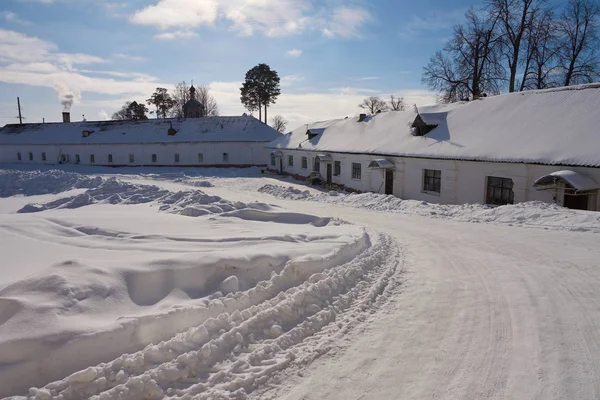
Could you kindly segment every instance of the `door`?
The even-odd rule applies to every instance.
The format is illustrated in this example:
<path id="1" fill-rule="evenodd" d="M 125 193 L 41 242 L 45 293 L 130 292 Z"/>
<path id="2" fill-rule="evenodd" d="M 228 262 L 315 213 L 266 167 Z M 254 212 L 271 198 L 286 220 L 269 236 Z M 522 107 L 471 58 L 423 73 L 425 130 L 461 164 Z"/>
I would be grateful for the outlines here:
<path id="1" fill-rule="evenodd" d="M 280 168 L 279 172 L 282 176 L 283 174 L 283 158 L 280 158 L 279 160 Z"/>
<path id="2" fill-rule="evenodd" d="M 326 182 L 327 184 L 331 184 L 332 182 L 332 164 L 330 163 L 327 164 L 326 178 Z"/>
<path id="3" fill-rule="evenodd" d="M 565 194 L 564 199 L 564 207 L 571 209 L 584 210 L 588 210 L 588 195 L 573 195 Z"/>
<path id="4" fill-rule="evenodd" d="M 393 186 L 394 174 L 393 170 L 387 169 L 385 171 L 385 194 L 389 195 L 393 194 Z"/>

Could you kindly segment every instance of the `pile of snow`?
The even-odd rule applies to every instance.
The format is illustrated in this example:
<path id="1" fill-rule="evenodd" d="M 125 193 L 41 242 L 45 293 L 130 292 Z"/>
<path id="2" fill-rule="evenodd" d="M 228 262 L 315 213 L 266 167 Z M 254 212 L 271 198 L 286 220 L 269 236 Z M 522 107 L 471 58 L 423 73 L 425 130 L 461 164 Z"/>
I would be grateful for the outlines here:
<path id="1" fill-rule="evenodd" d="M 98 177 L 90 177 L 76 173 L 61 171 L 62 170 L 39 171 L 7 170 L 0 170 L 0 198 L 8 197 L 16 195 L 23 195 L 27 196 L 59 193 L 73 189 L 88 188 L 92 188 L 96 187 L 102 182 L 102 178 Z"/>
<path id="2" fill-rule="evenodd" d="M 47 171 L 3 174 L 7 194 L 56 193 L 48 203 L 26 205 L 16 213 L 0 207 L 0 229 L 3 233 L 3 270 L 0 280 L 0 397 L 21 394 L 67 376 L 64 380 L 28 392 L 31 399 L 144 398 L 182 397 L 192 376 L 200 377 L 188 393 L 206 393 L 207 398 L 222 390 L 236 394 L 243 386 L 247 394 L 288 363 L 301 350 L 293 350 L 303 339 L 327 328 L 334 321 L 352 326 L 362 321 L 385 291 L 396 269 L 395 245 L 385 238 L 373 237 L 362 228 L 335 220 L 285 210 L 264 203 L 232 201 L 194 189 L 181 191 L 109 177 L 87 177 L 73 173 Z M 0 206 L 14 200 L 10 198 L 0 198 Z M 244 379 L 242 386 L 229 386 L 234 382 Z M 25 184 L 17 186 L 18 176 Z"/>
<path id="3" fill-rule="evenodd" d="M 478 223 L 482 222 L 491 223 L 501 223 L 514 225 L 583 231 L 600 232 L 600 213 L 568 209 L 554 204 L 535 201 L 497 207 L 479 204 L 449 205 L 429 203 L 415 200 L 404 200 L 394 196 L 374 193 L 349 194 L 340 192 L 330 192 L 314 194 L 291 187 L 286 188 L 282 186 L 268 184 L 258 188 L 259 192 L 268 194 L 281 199 L 306 200 L 347 206 L 376 211 L 395 212 Z"/>
<path id="4" fill-rule="evenodd" d="M 394 242 L 386 236 L 377 236 L 374 243 L 364 252 L 354 250 L 355 258 L 338 253 L 336 262 L 323 262 L 315 258 L 287 263 L 279 273 L 273 273 L 270 278 L 245 291 L 210 300 L 194 311 L 195 326 L 165 341 L 149 345 L 137 352 L 121 355 L 112 361 L 89 367 L 43 387 L 30 389 L 28 399 L 59 399 L 63 400 L 88 399 L 98 400 L 119 398 L 125 400 L 174 398 L 172 399 L 244 399 L 255 390 L 263 386 L 273 375 L 293 365 L 308 365 L 335 345 L 336 338 L 349 332 L 390 297 L 399 284 L 398 251 Z M 368 243 L 362 242 L 359 246 L 364 247 Z"/>

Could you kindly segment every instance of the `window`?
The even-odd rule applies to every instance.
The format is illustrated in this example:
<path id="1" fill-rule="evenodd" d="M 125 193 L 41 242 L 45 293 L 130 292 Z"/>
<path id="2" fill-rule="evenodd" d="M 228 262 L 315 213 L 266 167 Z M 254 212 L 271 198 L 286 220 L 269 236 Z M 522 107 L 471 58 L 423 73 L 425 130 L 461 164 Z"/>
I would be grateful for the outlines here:
<path id="1" fill-rule="evenodd" d="M 294 160 L 293 155 L 289 155 L 288 158 L 288 166 L 293 167 L 294 165 Z"/>
<path id="2" fill-rule="evenodd" d="M 41 156 L 42 161 L 46 161 L 47 157 L 46 159 L 46 154 L 47 153 L 43 152 L 42 151 Z"/>
<path id="3" fill-rule="evenodd" d="M 223 158 L 223 162 L 227 162 L 229 161 L 229 157 L 228 153 L 223 153 L 222 160 Z"/>
<path id="4" fill-rule="evenodd" d="M 204 160 L 203 153 L 198 153 L 198 163 L 204 163 Z"/>
<path id="5" fill-rule="evenodd" d="M 307 157 L 302 157 L 301 164 L 301 168 L 303 169 L 307 169 Z"/>
<path id="6" fill-rule="evenodd" d="M 437 193 L 441 193 L 441 170 L 433 170 L 425 169 L 423 175 L 423 191 L 428 192 Z"/>
<path id="7" fill-rule="evenodd" d="M 113 162 L 113 156 L 114 155 L 110 154 L 108 156 L 108 162 L 111 163 Z"/>
<path id="8" fill-rule="evenodd" d="M 314 164 L 313 171 L 316 172 L 320 172 L 320 159 L 317 157 L 315 157 L 314 160 Z"/>
<path id="9" fill-rule="evenodd" d="M 174 157 L 174 161 L 175 163 L 179 163 L 180 161 L 180 156 L 179 154 L 175 154 Z"/>
<path id="10" fill-rule="evenodd" d="M 507 178 L 487 176 L 487 184 L 486 203 L 489 204 L 499 205 L 514 204 L 514 194 L 513 190 L 514 184 L 511 178 Z"/>
<path id="11" fill-rule="evenodd" d="M 80 156 L 81 155 L 77 154 L 76 153 L 75 158 L 76 163 L 80 163 Z"/>
<path id="12" fill-rule="evenodd" d="M 340 176 L 341 174 L 341 161 L 334 161 L 334 176 Z"/>
<path id="13" fill-rule="evenodd" d="M 271 166 L 275 166 L 276 164 L 276 160 L 274 155 L 272 153 L 270 157 L 271 157 L 271 158 L 270 162 Z"/>
<path id="14" fill-rule="evenodd" d="M 22 157 L 20 152 L 18 152 L 17 155 L 17 160 L 20 161 L 22 160 Z"/>
<path id="15" fill-rule="evenodd" d="M 31 152 L 29 152 L 29 160 L 32 161 L 34 160 L 33 153 Z"/>
<path id="16" fill-rule="evenodd" d="M 157 156 L 156 154 L 152 154 L 152 158 L 151 158 L 153 163 L 156 163 L 157 161 Z"/>
<path id="17" fill-rule="evenodd" d="M 91 164 L 95 163 L 95 156 L 96 155 L 92 154 L 90 156 L 90 162 Z"/>
<path id="18" fill-rule="evenodd" d="M 352 179 L 359 180 L 361 179 L 361 164 L 359 163 L 352 163 Z"/>
<path id="19" fill-rule="evenodd" d="M 134 161 L 135 159 L 133 154 L 129 154 L 129 163 L 134 163 Z"/>

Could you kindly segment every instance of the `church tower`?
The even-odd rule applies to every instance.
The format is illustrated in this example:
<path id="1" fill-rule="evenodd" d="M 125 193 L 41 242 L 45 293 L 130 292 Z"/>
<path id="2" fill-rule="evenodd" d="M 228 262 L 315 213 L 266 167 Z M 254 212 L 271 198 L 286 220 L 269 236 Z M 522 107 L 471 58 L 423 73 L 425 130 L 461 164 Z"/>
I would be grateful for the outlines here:
<path id="1" fill-rule="evenodd" d="M 189 90 L 190 95 L 190 99 L 184 104 L 183 109 L 185 118 L 198 118 L 203 117 L 203 107 L 201 103 L 196 99 L 196 88 L 192 85 Z"/>

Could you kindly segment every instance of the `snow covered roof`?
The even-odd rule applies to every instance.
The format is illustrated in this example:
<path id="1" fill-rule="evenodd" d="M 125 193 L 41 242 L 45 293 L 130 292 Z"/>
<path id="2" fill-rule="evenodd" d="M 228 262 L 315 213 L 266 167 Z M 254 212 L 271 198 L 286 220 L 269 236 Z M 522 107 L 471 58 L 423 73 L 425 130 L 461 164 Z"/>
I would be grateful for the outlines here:
<path id="1" fill-rule="evenodd" d="M 570 170 L 560 170 L 544 176 L 535 181 L 534 186 L 539 186 L 550 185 L 558 181 L 562 181 L 578 191 L 585 191 L 599 189 L 600 185 L 589 177 Z"/>
<path id="2" fill-rule="evenodd" d="M 142 121 L 110 121 L 88 122 L 29 124 L 19 125 L 15 124 L 7 125 L 0 129 L 0 144 L 82 144 L 119 143 L 150 143 L 185 142 L 269 142 L 278 138 L 281 134 L 269 126 L 251 116 L 220 117 L 165 119 L 154 119 Z M 177 132 L 172 136 L 168 134 L 171 125 Z"/>
<path id="3" fill-rule="evenodd" d="M 505 162 L 526 162 L 559 165 L 600 166 L 600 83 L 570 87 L 499 95 L 468 102 L 420 107 L 418 111 L 424 122 L 438 126 L 423 136 L 417 136 L 412 125 L 417 115 L 416 110 L 382 112 L 360 122 L 354 118 L 323 121 L 303 126 L 269 144 L 271 148 L 308 150 L 324 152 L 368 153 L 383 156 L 399 156 Z M 308 139 L 305 132 L 318 130 L 322 132 L 312 139 Z"/>

